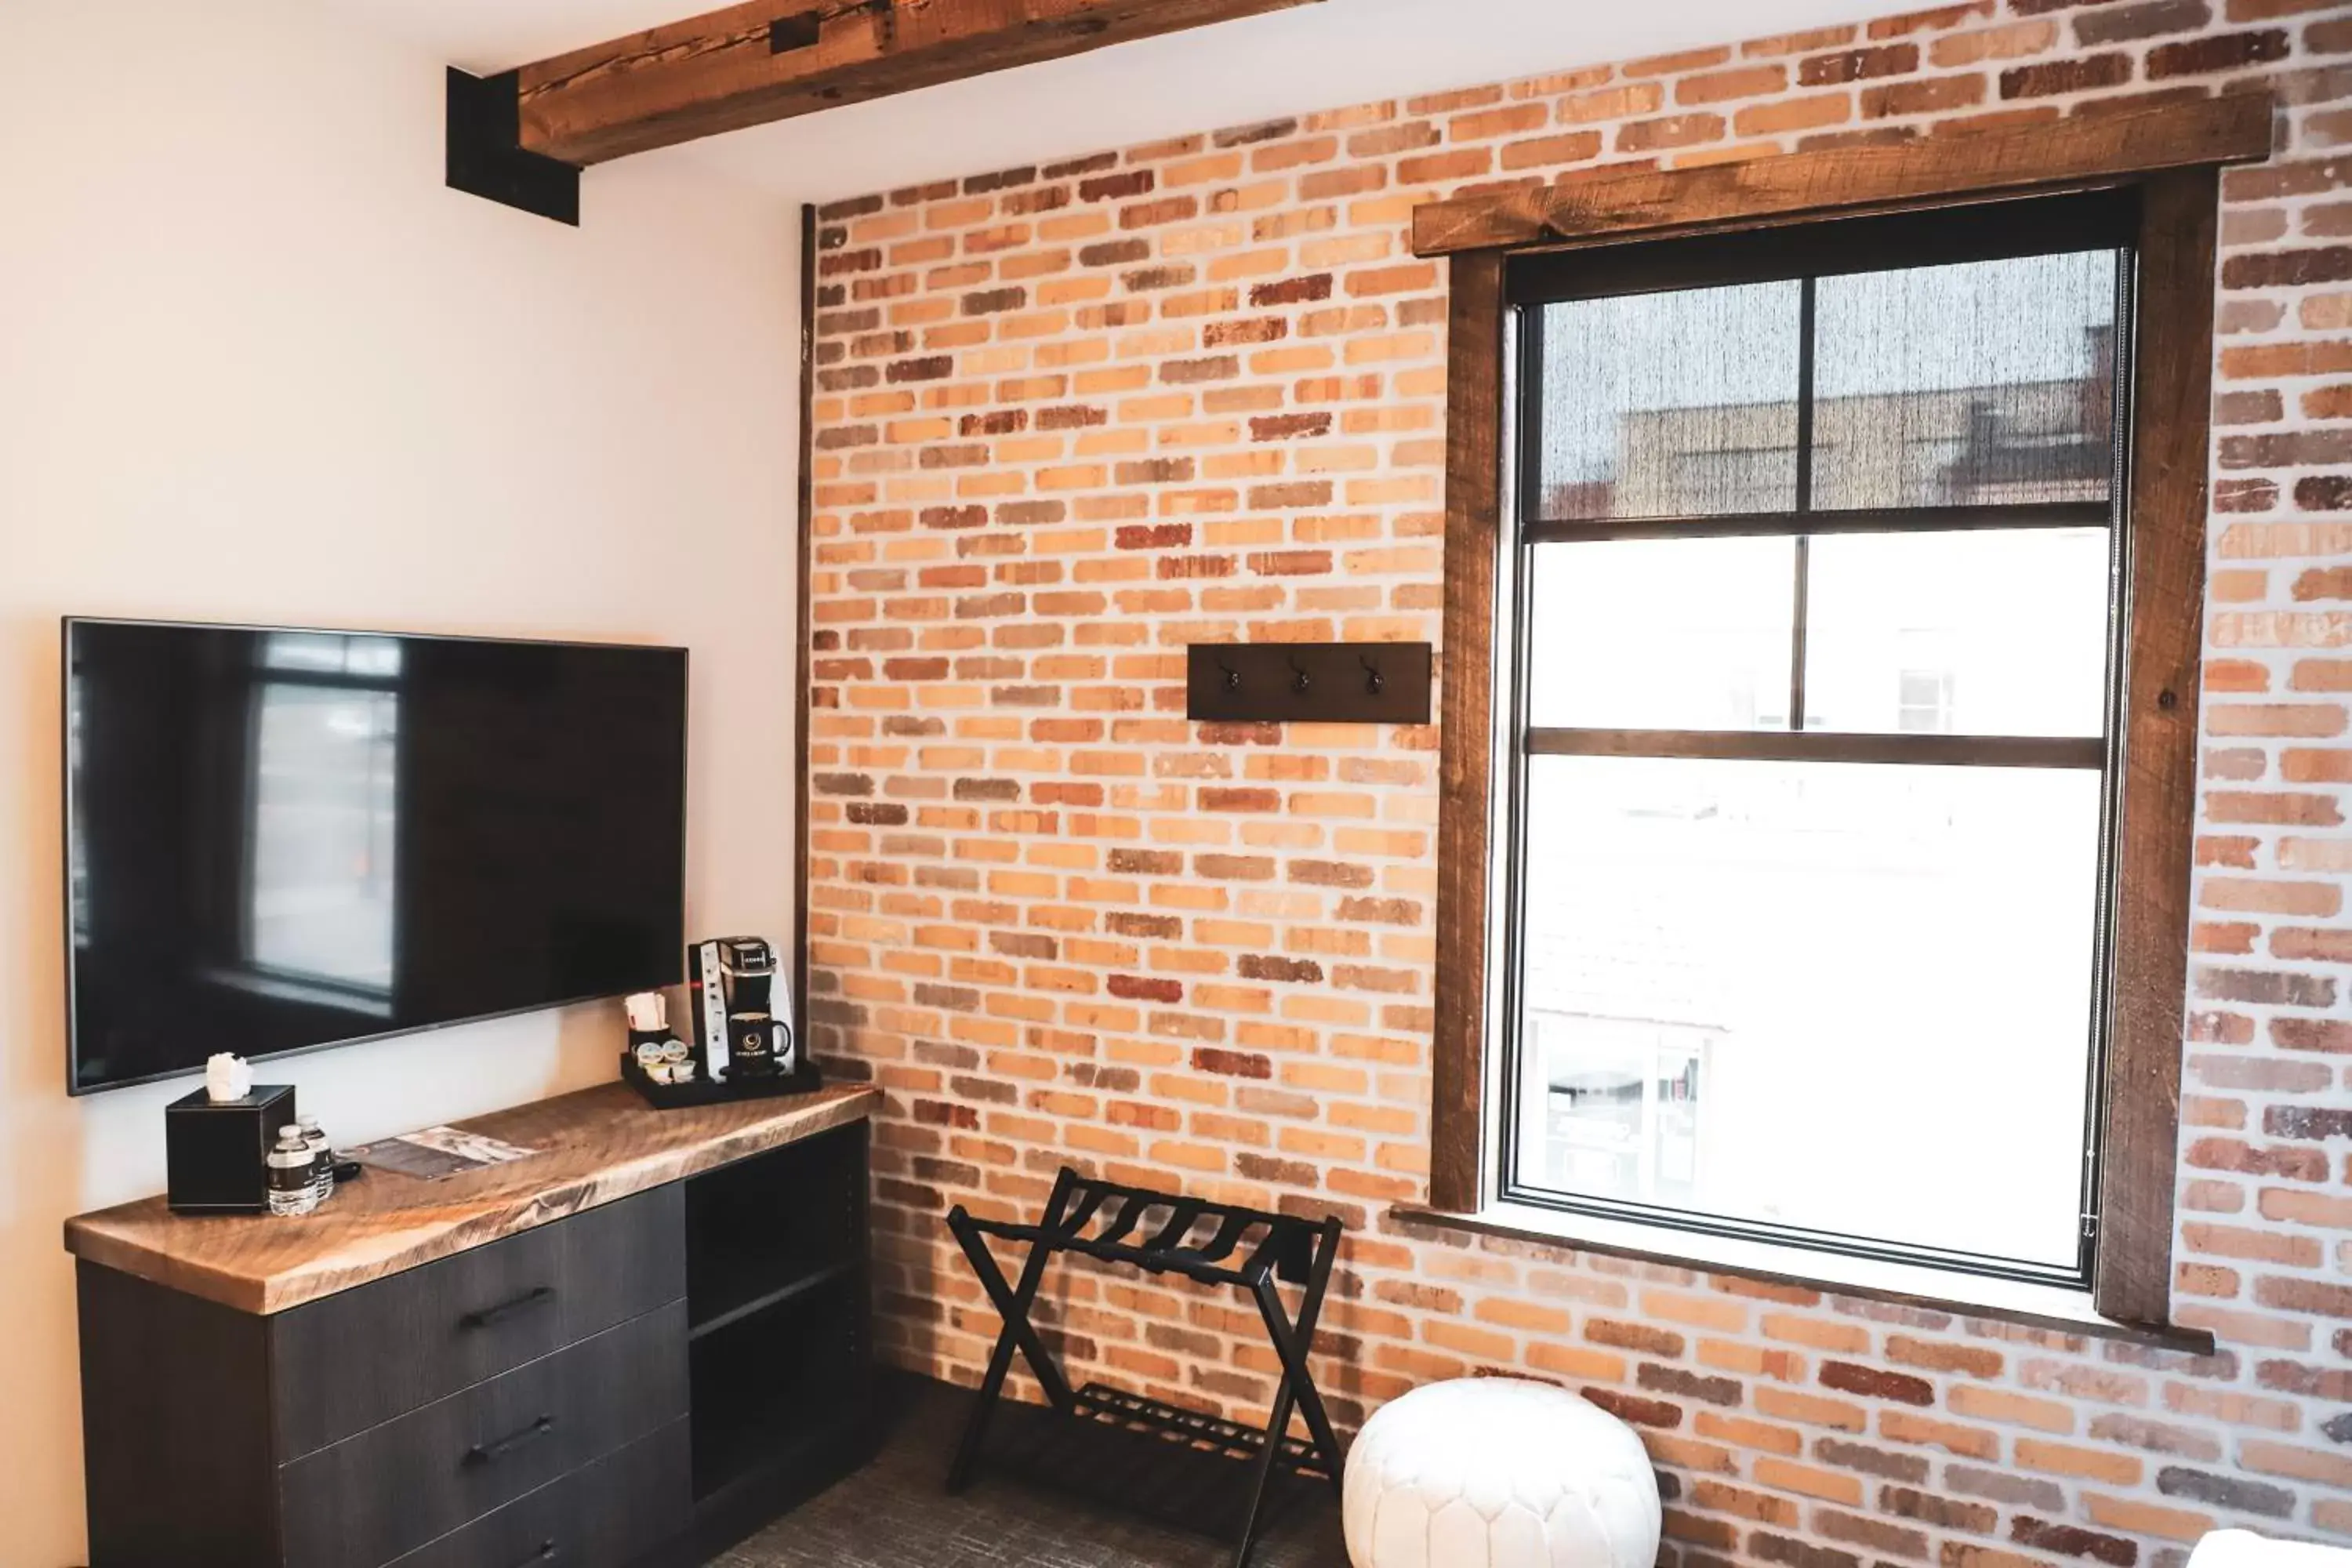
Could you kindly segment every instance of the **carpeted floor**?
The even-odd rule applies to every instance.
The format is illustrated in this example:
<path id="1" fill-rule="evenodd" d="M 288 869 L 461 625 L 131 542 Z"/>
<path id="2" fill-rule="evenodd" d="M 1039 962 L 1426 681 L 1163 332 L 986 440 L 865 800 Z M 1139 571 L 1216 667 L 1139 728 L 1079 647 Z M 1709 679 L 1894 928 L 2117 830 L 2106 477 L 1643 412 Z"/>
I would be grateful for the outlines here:
<path id="1" fill-rule="evenodd" d="M 1012 1479 L 1002 1466 L 986 1469 L 962 1497 L 949 1498 L 942 1482 L 967 1410 L 968 1394 L 922 1384 L 903 1391 L 882 1450 L 874 1462 L 715 1561 L 709 1568 L 999 1568 L 1017 1564 L 1046 1568 L 1228 1568 L 1233 1555 L 1232 1541 L 1169 1530 L 1139 1518 Z M 1335 1507 L 1326 1489 L 1298 1494 L 1252 1557 L 1252 1568 L 1348 1568 Z"/>

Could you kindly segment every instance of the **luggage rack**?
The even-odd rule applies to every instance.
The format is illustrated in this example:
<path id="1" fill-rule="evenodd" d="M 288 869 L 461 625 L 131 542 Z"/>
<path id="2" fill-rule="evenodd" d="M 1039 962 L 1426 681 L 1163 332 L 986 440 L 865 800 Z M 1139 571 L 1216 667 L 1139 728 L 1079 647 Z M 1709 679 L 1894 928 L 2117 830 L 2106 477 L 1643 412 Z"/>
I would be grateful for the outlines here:
<path id="1" fill-rule="evenodd" d="M 969 1485 L 1015 1350 L 1024 1357 L 1054 1411 L 1066 1418 L 1154 1440 L 1153 1447 L 1245 1462 L 1254 1474 L 1241 1518 L 1234 1568 L 1244 1568 L 1265 1521 L 1269 1490 L 1278 1472 L 1321 1479 L 1337 1492 L 1341 1479 L 1340 1448 L 1306 1361 L 1342 1231 L 1336 1216 L 1319 1221 L 1093 1180 L 1061 1170 L 1040 1221 L 1033 1226 L 976 1218 L 958 1205 L 947 1220 L 1003 1323 L 947 1481 L 951 1493 Z M 1282 1369 L 1267 1426 L 1263 1430 L 1097 1384 L 1073 1390 L 1030 1318 L 1048 1264 L 1060 1252 L 1241 1290 L 1255 1301 Z M 989 1237 L 1028 1245 L 1018 1282 L 1008 1282 L 986 1243 Z M 1276 1280 L 1303 1287 L 1295 1317 L 1284 1306 Z M 1288 1435 L 1294 1409 L 1303 1417 L 1310 1435 L 1305 1440 Z"/>

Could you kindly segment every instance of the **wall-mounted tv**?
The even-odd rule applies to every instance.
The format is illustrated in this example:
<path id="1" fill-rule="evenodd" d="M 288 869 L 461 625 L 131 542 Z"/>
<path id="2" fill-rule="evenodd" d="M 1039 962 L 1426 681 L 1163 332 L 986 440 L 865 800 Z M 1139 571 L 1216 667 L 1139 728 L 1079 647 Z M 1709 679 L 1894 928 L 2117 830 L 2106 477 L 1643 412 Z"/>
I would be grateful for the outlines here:
<path id="1" fill-rule="evenodd" d="M 675 984 L 682 972 L 688 654 L 670 648 L 68 618 L 64 628 L 69 1089 L 78 1094 L 192 1071 L 219 1050 L 259 1058 Z"/>

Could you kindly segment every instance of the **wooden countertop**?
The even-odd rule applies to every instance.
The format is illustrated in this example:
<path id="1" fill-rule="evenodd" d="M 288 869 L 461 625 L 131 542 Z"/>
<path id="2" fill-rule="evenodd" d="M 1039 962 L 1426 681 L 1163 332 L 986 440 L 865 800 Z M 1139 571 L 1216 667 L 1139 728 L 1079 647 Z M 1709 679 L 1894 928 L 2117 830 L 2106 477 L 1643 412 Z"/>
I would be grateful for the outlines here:
<path id="1" fill-rule="evenodd" d="M 371 1167 L 312 1215 L 175 1216 L 161 1195 L 68 1220 L 65 1247 L 79 1258 L 254 1314 L 275 1313 L 866 1117 L 880 1099 L 872 1088 L 845 1084 L 801 1095 L 685 1110 L 656 1110 L 624 1084 L 614 1083 L 453 1124 L 541 1152 L 528 1158 L 428 1182 Z"/>

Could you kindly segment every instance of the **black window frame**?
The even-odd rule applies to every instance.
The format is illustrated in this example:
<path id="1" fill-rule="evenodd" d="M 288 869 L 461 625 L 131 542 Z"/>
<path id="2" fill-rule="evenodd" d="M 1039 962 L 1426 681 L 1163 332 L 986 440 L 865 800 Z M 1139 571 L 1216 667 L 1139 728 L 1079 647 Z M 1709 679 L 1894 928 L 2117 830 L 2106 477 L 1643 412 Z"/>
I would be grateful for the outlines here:
<path id="1" fill-rule="evenodd" d="M 1932 209 L 1508 256 L 1502 269 L 1506 518 L 1496 594 L 1498 735 L 1497 827 L 1499 972 L 1493 1191 L 1515 1205 L 1989 1277 L 2085 1289 L 2095 1281 L 2116 961 L 2125 725 L 2121 706 L 2128 639 L 2133 349 L 2137 334 L 2141 193 L 2124 186 L 2056 195 L 1971 202 Z M 1517 1181 L 1522 1081 L 1528 758 L 1549 754 L 2067 768 L 2101 773 L 2096 911 L 2077 1257 L 2070 1268 L 1531 1187 Z M 1811 508 L 1814 281 L 1818 278 L 2090 250 L 2117 252 L 2111 468 L 2106 500 L 1814 511 Z M 2095 739 L 1806 730 L 1804 707 L 1807 538 L 1812 534 L 2039 528 L 2105 528 L 2110 566 L 2102 734 Z M 1541 307 L 1571 300 L 1782 280 L 1801 280 L 1796 508 L 1790 511 L 1663 519 L 1550 521 L 1543 509 Z M 1622 539 L 1759 537 L 1794 537 L 1799 552 L 1789 730 L 1744 731 L 1535 729 L 1528 721 L 1529 596 L 1535 549 Z"/>

